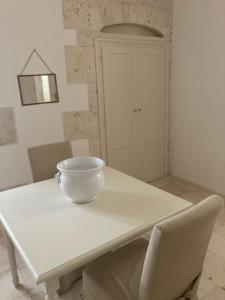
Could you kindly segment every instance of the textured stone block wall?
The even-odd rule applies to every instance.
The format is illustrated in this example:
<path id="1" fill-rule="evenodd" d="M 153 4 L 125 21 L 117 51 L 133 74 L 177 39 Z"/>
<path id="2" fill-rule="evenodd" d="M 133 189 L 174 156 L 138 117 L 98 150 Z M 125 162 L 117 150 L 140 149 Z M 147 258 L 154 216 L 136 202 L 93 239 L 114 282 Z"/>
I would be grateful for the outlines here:
<path id="1" fill-rule="evenodd" d="M 63 5 L 64 25 L 65 29 L 75 29 L 77 37 L 77 44 L 65 46 L 65 56 L 67 75 L 67 80 L 69 84 L 76 84 L 80 83 L 88 85 L 89 97 L 89 111 L 84 111 L 63 113 L 63 122 L 65 139 L 70 140 L 74 140 L 84 138 L 88 138 L 89 141 L 90 155 L 100 156 L 100 147 L 99 132 L 98 117 L 96 76 L 94 46 L 94 38 L 102 35 L 101 30 L 104 26 L 119 23 L 135 23 L 148 26 L 156 29 L 163 33 L 163 34 L 168 41 L 171 41 L 172 33 L 172 18 L 173 0 L 63 0 Z"/>
<path id="2" fill-rule="evenodd" d="M 17 135 L 15 119 L 14 113 L 14 109 L 10 107 L 1 107 L 0 110 L 0 146 L 5 145 L 17 143 Z"/>

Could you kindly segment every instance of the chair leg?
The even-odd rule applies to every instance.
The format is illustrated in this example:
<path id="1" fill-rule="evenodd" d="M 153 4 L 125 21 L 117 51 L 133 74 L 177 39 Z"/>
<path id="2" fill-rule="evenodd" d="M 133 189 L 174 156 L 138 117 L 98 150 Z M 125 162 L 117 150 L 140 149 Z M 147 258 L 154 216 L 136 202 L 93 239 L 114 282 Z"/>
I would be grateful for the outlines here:
<path id="1" fill-rule="evenodd" d="M 45 300 L 58 300 L 60 299 L 57 290 L 58 292 L 59 286 L 59 282 L 58 278 L 54 278 L 50 279 L 44 283 L 45 296 Z"/>

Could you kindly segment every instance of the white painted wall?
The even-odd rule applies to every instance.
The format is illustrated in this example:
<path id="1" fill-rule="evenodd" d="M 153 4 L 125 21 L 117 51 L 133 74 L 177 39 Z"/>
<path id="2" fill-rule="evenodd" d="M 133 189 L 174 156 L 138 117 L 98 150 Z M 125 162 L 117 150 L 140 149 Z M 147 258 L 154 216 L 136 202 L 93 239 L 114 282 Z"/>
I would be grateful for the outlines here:
<path id="1" fill-rule="evenodd" d="M 171 134 L 171 150 L 170 165 L 171 173 L 221 193 L 225 193 L 225 36 L 224 32 L 225 24 L 225 2 L 221 0 L 175 0 L 174 7 L 173 57 L 172 115 Z"/>
<path id="2" fill-rule="evenodd" d="M 86 85 L 67 85 L 66 78 L 64 47 L 65 44 L 76 44 L 76 33 L 72 30 L 64 30 L 63 26 L 62 5 L 61 0 L 1 0 L 0 7 L 0 107 L 14 107 L 19 144 L 0 146 L 0 189 L 32 181 L 27 152 L 27 147 L 36 145 L 61 141 L 64 139 L 62 123 L 61 112 L 66 111 L 84 110 L 88 108 L 88 94 Z M 57 76 L 60 103 L 23 107 L 21 105 L 17 81 L 17 77 L 33 48 L 36 48 L 46 61 L 52 70 Z M 88 154 L 88 144 L 86 139 L 72 143 L 75 154 L 80 155 Z M 31 73 L 38 72 L 46 72 L 46 70 L 35 57 L 27 71 Z"/>

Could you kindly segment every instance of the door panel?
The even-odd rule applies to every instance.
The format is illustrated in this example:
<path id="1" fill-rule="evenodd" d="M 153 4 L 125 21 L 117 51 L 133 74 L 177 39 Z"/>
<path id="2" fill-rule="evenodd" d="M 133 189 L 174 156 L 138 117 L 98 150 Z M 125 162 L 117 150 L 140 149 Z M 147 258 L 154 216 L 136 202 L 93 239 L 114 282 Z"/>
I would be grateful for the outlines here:
<path id="1" fill-rule="evenodd" d="M 161 49 L 137 49 L 137 68 L 138 82 L 137 89 L 139 104 L 141 111 L 139 115 L 138 130 L 138 150 L 140 158 L 138 172 L 138 177 L 145 181 L 149 181 L 160 177 L 164 175 L 164 112 L 165 74 L 164 51 Z"/>
<path id="2" fill-rule="evenodd" d="M 134 156 L 135 152 L 134 137 L 134 129 L 135 123 L 133 110 L 134 104 L 134 60 L 135 50 L 128 47 L 104 47 L 103 52 L 103 67 L 104 87 L 105 109 L 106 131 L 108 165 L 128 174 L 135 176 L 135 160 Z"/>
<path id="3" fill-rule="evenodd" d="M 111 45 L 106 45 L 102 47 L 102 67 L 105 125 L 105 132 L 107 159 L 108 165 L 121 171 L 145 181 L 156 179 L 165 175 L 165 91 L 166 87 L 165 82 L 166 75 L 165 58 L 165 49 L 163 44 L 160 46 L 147 45 L 143 46 L 136 42 L 115 44 L 111 41 Z"/>
<path id="4" fill-rule="evenodd" d="M 161 147 L 160 142 L 161 141 L 158 140 L 154 141 L 150 141 L 146 143 L 142 146 L 141 152 L 143 156 L 143 161 L 141 165 L 142 166 L 140 178 L 141 179 L 147 182 L 148 181 L 156 179 L 162 177 L 164 174 L 161 173 L 161 157 L 160 152 L 161 154 Z"/>

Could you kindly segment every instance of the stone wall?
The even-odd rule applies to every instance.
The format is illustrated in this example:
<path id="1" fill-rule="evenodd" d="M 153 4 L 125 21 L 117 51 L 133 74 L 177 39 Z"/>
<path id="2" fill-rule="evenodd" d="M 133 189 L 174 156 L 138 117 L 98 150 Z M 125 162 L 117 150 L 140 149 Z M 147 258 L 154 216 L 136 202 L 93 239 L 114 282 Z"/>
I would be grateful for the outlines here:
<path id="1" fill-rule="evenodd" d="M 14 109 L 10 107 L 2 107 L 0 110 L 0 146 L 3 145 L 7 145 L 17 143 L 18 139 L 17 138 L 16 124 L 15 123 Z"/>
<path id="2" fill-rule="evenodd" d="M 74 140 L 84 138 L 88 138 L 90 155 L 101 156 L 99 134 L 96 78 L 94 46 L 94 38 L 100 36 L 106 36 L 100 31 L 104 26 L 121 23 L 134 23 L 151 27 L 161 32 L 170 43 L 172 35 L 172 20 L 173 0 L 63 0 L 64 25 L 65 29 L 72 29 L 76 31 L 77 41 L 77 45 L 69 45 L 65 46 L 65 56 L 67 75 L 67 80 L 69 84 L 87 84 L 89 93 L 89 110 L 85 111 L 67 112 L 62 115 L 63 119 L 64 135 L 66 140 Z"/>

